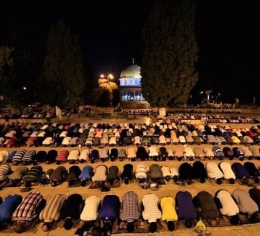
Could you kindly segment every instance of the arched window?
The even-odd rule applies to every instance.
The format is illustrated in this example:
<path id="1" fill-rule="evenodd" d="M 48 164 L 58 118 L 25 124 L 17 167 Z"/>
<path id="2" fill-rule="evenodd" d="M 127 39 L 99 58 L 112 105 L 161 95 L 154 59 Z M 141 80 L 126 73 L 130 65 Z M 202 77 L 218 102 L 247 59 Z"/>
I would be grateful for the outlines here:
<path id="1" fill-rule="evenodd" d="M 121 93 L 121 99 L 122 101 L 126 101 L 127 99 L 127 94 L 125 90 L 122 90 Z"/>
<path id="2" fill-rule="evenodd" d="M 136 91 L 135 94 L 135 100 L 137 101 L 141 101 L 141 92 L 140 91 Z"/>
<path id="3" fill-rule="evenodd" d="M 134 99 L 134 93 L 131 91 L 128 92 L 127 101 L 133 101 Z"/>

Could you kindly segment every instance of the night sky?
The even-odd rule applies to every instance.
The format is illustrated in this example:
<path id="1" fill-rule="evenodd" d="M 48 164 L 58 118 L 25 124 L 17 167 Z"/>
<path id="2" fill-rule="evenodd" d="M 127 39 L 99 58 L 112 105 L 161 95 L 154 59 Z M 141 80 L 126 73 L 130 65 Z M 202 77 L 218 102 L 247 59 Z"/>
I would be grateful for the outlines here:
<path id="1" fill-rule="evenodd" d="M 101 73 L 116 72 L 117 77 L 121 70 L 130 64 L 134 57 L 137 64 L 142 65 L 143 44 L 141 34 L 145 21 L 150 12 L 155 0 L 117 0 L 105 1 L 95 0 L 97 1 L 71 2 L 67 5 L 64 1 L 54 5 L 43 1 L 36 1 L 30 4 L 23 3 L 19 5 L 12 3 L 3 3 L 0 23 L 0 44 L 10 44 L 10 34 L 14 28 L 19 29 L 15 35 L 19 38 L 19 47 L 26 46 L 36 57 L 38 61 L 42 60 L 48 32 L 52 24 L 56 23 L 59 19 L 63 19 L 66 23 L 79 38 L 85 63 L 91 66 L 96 77 Z M 248 101 L 252 101 L 252 96 L 259 96 L 256 64 L 257 58 L 257 50 L 256 0 L 240 1 L 231 0 L 227 1 L 221 0 L 198 0 L 196 16 L 196 32 L 199 48 L 199 55 L 200 87 L 212 89 L 219 93 L 227 84 L 233 92 L 232 97 L 236 93 L 240 97 L 242 89 Z M 245 79 L 249 83 L 244 83 Z"/>

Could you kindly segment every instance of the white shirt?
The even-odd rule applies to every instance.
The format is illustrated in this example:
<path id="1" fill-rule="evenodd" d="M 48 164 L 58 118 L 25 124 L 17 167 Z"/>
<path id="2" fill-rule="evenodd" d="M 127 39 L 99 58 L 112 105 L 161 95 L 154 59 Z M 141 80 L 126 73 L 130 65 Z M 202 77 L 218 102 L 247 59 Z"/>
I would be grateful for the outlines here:
<path id="1" fill-rule="evenodd" d="M 97 166 L 94 176 L 92 177 L 92 181 L 105 181 L 107 178 L 107 168 L 103 165 L 99 165 L 101 166 Z"/>
<path id="2" fill-rule="evenodd" d="M 229 192 L 225 190 L 220 190 L 222 191 L 219 191 L 216 197 L 219 199 L 222 206 L 222 209 L 221 207 L 220 211 L 222 215 L 231 216 L 235 215 L 239 213 L 239 209 L 237 205 Z"/>
<path id="3" fill-rule="evenodd" d="M 82 160 L 88 160 L 89 158 L 89 149 L 84 149 L 83 151 L 82 149 L 79 159 Z"/>
<path id="4" fill-rule="evenodd" d="M 217 163 L 213 162 L 207 162 L 205 166 L 206 170 L 207 170 L 207 174 L 209 177 L 214 179 L 223 178 L 224 176 L 222 172 L 219 168 Z"/>
<path id="5" fill-rule="evenodd" d="M 161 217 L 161 212 L 158 207 L 158 197 L 154 194 L 147 194 L 143 196 L 142 202 L 144 206 L 144 210 L 142 213 L 143 218 L 149 222 L 149 223 L 156 222 L 158 218 L 159 220 Z"/>
<path id="6" fill-rule="evenodd" d="M 236 179 L 236 177 L 231 167 L 231 164 L 228 162 L 221 162 L 220 165 L 220 167 L 223 172 L 224 178 L 227 179 Z"/>
<path id="7" fill-rule="evenodd" d="M 155 146 L 151 146 L 150 148 L 149 146 L 149 156 L 151 157 L 155 156 L 159 156 L 159 154 L 157 148 Z"/>
<path id="8" fill-rule="evenodd" d="M 194 157 L 195 155 L 191 147 L 185 147 L 184 150 L 184 156 L 189 157 Z"/>
<path id="9" fill-rule="evenodd" d="M 162 166 L 161 168 L 163 175 L 163 177 L 170 176 L 171 176 L 170 168 L 167 166 Z"/>
<path id="10" fill-rule="evenodd" d="M 159 136 L 159 143 L 162 144 L 166 144 L 166 137 L 164 135 L 160 135 L 162 136 Z"/>
<path id="11" fill-rule="evenodd" d="M 149 168 L 143 163 L 139 163 L 139 165 L 138 163 L 136 169 L 136 173 L 135 175 L 137 179 L 142 179 L 147 177 L 147 172 Z"/>
<path id="12" fill-rule="evenodd" d="M 135 145 L 137 144 L 141 144 L 141 137 L 139 136 L 135 136 L 133 140 Z"/>
<path id="13" fill-rule="evenodd" d="M 177 176 L 179 176 L 179 173 L 177 168 L 176 167 L 172 167 L 171 166 L 170 171 L 172 177 Z"/>
<path id="14" fill-rule="evenodd" d="M 85 205 L 83 210 L 80 216 L 80 219 L 84 221 L 93 221 L 97 219 L 98 215 L 98 207 L 101 201 L 101 199 L 99 197 L 95 196 L 89 196 L 85 201 Z"/>
<path id="15" fill-rule="evenodd" d="M 136 158 L 136 150 L 137 152 L 136 147 L 130 147 L 129 149 L 128 147 L 127 153 L 127 157 L 130 158 Z"/>
<path id="16" fill-rule="evenodd" d="M 173 157 L 174 156 L 173 151 L 172 149 L 168 149 L 168 157 Z"/>

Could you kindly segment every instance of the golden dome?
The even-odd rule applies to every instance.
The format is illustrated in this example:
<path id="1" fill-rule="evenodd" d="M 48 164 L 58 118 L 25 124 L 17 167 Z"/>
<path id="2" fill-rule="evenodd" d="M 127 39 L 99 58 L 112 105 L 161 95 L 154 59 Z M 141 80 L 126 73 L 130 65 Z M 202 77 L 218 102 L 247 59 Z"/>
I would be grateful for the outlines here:
<path id="1" fill-rule="evenodd" d="M 141 67 L 136 64 L 132 64 L 134 65 L 131 65 L 126 68 L 121 72 L 120 77 L 121 78 L 141 78 Z"/>

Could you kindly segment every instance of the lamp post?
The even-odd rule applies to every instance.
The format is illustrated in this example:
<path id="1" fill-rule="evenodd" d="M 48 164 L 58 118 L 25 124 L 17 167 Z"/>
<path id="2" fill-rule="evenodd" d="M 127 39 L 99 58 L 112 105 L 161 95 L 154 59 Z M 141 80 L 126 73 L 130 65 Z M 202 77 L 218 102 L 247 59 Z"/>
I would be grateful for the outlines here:
<path id="1" fill-rule="evenodd" d="M 114 79 L 114 78 L 113 74 L 107 74 L 109 75 L 101 74 L 100 75 L 100 79 L 106 79 L 106 81 L 109 85 L 110 83 L 110 81 Z"/>

